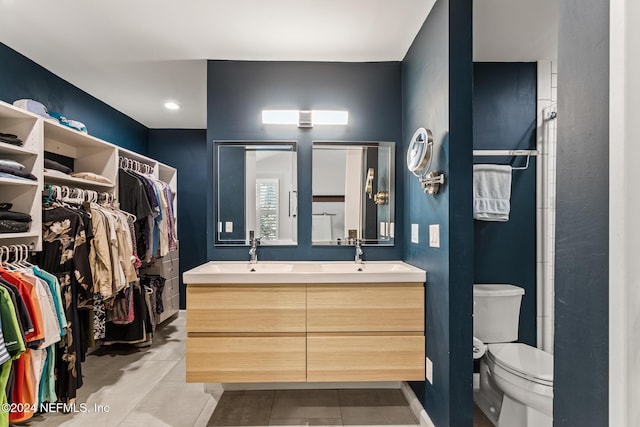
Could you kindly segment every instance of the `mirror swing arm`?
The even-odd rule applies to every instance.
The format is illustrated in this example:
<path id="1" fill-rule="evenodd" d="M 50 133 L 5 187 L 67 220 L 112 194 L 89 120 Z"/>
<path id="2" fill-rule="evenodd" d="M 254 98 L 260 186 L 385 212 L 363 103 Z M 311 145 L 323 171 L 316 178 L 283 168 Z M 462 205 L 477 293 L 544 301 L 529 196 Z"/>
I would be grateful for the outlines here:
<path id="1" fill-rule="evenodd" d="M 430 195 L 434 195 L 438 193 L 440 185 L 444 184 L 445 180 L 444 174 L 430 171 L 433 157 L 433 139 L 432 132 L 428 129 L 422 128 L 418 128 L 413 135 L 409 143 L 407 154 L 407 167 L 418 179 L 424 192 Z"/>
<path id="2" fill-rule="evenodd" d="M 374 200 L 375 205 L 386 205 L 389 201 L 389 192 L 384 190 L 379 191 L 373 195 L 373 183 L 375 171 L 374 168 L 368 168 L 365 189 L 365 193 L 368 194 L 368 198 Z"/>

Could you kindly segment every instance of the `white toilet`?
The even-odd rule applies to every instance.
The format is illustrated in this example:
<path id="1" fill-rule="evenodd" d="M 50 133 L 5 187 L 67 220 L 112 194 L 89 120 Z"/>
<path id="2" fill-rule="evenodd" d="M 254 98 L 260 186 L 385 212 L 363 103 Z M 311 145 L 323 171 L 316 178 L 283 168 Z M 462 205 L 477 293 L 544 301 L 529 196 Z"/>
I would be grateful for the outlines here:
<path id="1" fill-rule="evenodd" d="M 553 379 L 553 355 L 528 345 L 514 342 L 518 337 L 519 312 L 524 289 L 509 284 L 476 284 L 474 288 L 474 346 L 480 346 L 485 355 L 480 358 L 480 382 L 479 389 L 474 390 L 474 401 L 497 427 L 552 427 Z"/>

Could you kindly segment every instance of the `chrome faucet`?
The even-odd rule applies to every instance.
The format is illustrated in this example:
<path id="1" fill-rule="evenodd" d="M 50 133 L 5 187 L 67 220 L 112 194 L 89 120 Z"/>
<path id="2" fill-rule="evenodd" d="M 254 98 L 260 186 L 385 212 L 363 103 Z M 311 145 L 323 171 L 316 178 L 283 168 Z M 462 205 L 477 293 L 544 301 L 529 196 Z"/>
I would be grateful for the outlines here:
<path id="1" fill-rule="evenodd" d="M 260 242 L 260 238 L 252 238 L 250 241 L 251 246 L 249 251 L 250 261 L 251 264 L 254 264 L 258 262 L 257 251 L 257 246 L 258 246 Z"/>
<path id="2" fill-rule="evenodd" d="M 355 242 L 355 263 L 360 264 L 364 263 L 361 257 L 363 256 L 363 251 L 361 247 L 361 243 L 360 239 L 356 239 Z"/>

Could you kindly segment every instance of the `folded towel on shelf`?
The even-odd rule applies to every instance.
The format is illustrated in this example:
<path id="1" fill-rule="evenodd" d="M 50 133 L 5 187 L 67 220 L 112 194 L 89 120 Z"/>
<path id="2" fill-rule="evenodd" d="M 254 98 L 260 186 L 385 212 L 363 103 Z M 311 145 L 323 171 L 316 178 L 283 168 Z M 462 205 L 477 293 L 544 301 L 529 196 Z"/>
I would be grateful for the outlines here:
<path id="1" fill-rule="evenodd" d="M 512 171 L 511 165 L 503 165 L 478 164 L 474 165 L 473 186 L 473 197 L 474 219 L 486 221 L 495 221 L 504 222 L 509 220 Z"/>
<path id="2" fill-rule="evenodd" d="M 28 214 L 20 212 L 16 212 L 8 210 L 0 210 L 0 220 L 10 220 L 20 222 L 31 222 L 32 220 L 31 216 Z"/>
<path id="3" fill-rule="evenodd" d="M 14 145 L 22 146 L 23 145 L 23 141 L 15 135 L 13 134 L 4 133 L 0 133 L 0 142 L 3 142 L 8 143 Z"/>
<path id="4" fill-rule="evenodd" d="M 12 220 L 0 220 L 0 233 L 13 233 L 28 232 L 30 229 L 30 222 L 23 222 Z"/>
<path id="5" fill-rule="evenodd" d="M 44 168 L 48 169 L 49 170 L 56 170 L 64 173 L 65 174 L 70 174 L 72 171 L 72 169 L 56 161 L 45 158 L 44 161 Z"/>
<path id="6" fill-rule="evenodd" d="M 10 159 L 0 159 L 0 166 L 4 166 L 9 167 L 16 169 L 22 170 L 26 168 L 24 165 L 14 160 Z"/>
<path id="7" fill-rule="evenodd" d="M 73 177 L 80 178 L 93 181 L 110 185 L 113 185 L 113 181 L 101 175 L 96 174 L 91 172 L 79 172 L 75 173 L 72 173 L 71 176 Z"/>
<path id="8" fill-rule="evenodd" d="M 37 178 L 32 174 L 26 171 L 16 168 L 5 166 L 0 165 L 0 173 L 7 174 L 17 177 L 24 178 L 31 180 L 37 180 Z"/>

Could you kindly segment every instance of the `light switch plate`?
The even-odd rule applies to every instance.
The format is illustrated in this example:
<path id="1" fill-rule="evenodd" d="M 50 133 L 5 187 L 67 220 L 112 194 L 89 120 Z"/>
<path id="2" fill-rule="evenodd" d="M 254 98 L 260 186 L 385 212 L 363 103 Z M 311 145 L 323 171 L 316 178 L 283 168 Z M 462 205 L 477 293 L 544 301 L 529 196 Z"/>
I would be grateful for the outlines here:
<path id="1" fill-rule="evenodd" d="M 439 248 L 440 246 L 440 228 L 439 224 L 433 224 L 429 225 L 429 245 L 430 247 Z"/>
<path id="2" fill-rule="evenodd" d="M 233 222 L 231 221 L 226 221 L 225 224 L 225 232 L 229 233 L 233 232 Z"/>
<path id="3" fill-rule="evenodd" d="M 417 244 L 419 243 L 419 224 L 412 224 L 411 227 L 411 242 Z"/>
<path id="4" fill-rule="evenodd" d="M 427 381 L 431 384 L 433 384 L 433 364 L 430 358 L 426 357 L 425 368 L 425 377 Z"/>

